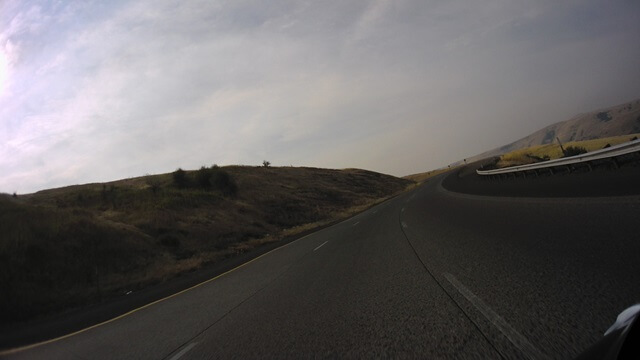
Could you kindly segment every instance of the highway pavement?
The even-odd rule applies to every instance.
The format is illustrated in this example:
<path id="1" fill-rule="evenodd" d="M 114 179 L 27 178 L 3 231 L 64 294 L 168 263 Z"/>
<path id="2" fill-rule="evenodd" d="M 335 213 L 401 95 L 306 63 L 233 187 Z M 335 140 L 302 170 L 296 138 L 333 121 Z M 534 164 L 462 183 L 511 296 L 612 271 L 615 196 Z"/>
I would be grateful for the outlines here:
<path id="1" fill-rule="evenodd" d="M 640 301 L 640 242 L 638 238 L 639 196 L 588 198 L 520 198 L 477 196 L 451 192 L 442 187 L 443 176 L 432 179 L 422 186 L 364 212 L 348 220 L 285 245 L 201 285 L 101 325 L 55 341 L 0 355 L 9 359 L 173 359 L 338 357 L 343 358 L 393 358 L 571 359 L 599 339 L 623 309 Z"/>

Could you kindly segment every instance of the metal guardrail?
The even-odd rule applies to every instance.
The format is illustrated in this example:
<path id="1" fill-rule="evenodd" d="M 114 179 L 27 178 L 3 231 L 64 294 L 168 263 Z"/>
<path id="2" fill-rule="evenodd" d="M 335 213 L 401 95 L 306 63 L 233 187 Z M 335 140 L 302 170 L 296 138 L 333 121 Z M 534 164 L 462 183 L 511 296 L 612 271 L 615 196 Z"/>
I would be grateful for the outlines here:
<path id="1" fill-rule="evenodd" d="M 568 166 L 573 164 L 586 163 L 596 160 L 611 158 L 640 151 L 640 139 L 598 150 L 570 157 L 563 158 L 545 161 L 536 163 L 491 170 L 476 170 L 477 174 L 482 175 L 496 175 L 514 173 L 524 171 L 530 171 L 561 166 Z"/>

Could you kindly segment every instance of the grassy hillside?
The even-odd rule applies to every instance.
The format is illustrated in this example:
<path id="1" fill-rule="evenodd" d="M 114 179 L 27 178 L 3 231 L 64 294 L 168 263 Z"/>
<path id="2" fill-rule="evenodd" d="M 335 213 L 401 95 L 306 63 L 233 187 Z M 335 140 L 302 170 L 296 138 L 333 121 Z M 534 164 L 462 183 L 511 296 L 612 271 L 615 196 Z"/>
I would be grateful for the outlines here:
<path id="1" fill-rule="evenodd" d="M 562 157 L 562 151 L 558 143 L 535 146 L 510 152 L 501 156 L 497 164 L 500 168 L 537 162 L 542 158 L 556 159 Z M 581 141 L 573 141 L 562 144 L 567 149 L 569 146 L 586 148 L 587 152 L 604 148 L 607 144 L 611 146 L 627 142 L 634 138 L 640 137 L 640 133 L 628 135 Z"/>
<path id="2" fill-rule="evenodd" d="M 234 166 L 220 169 L 237 188 L 236 193 L 213 186 L 202 186 L 196 171 L 185 173 L 185 183 L 178 187 L 171 174 L 148 176 L 102 184 L 90 184 L 43 191 L 33 194 L 14 197 L 6 194 L 0 196 L 0 309 L 0 322 L 18 321 L 123 294 L 246 251 L 265 243 L 277 241 L 287 236 L 346 217 L 402 191 L 411 185 L 410 181 L 363 170 L 332 170 L 309 168 L 263 168 Z"/>
<path id="3" fill-rule="evenodd" d="M 577 115 L 568 120 L 556 123 L 546 127 L 514 142 L 470 158 L 469 162 L 504 154 L 517 150 L 542 145 L 553 144 L 558 137 L 563 143 L 596 139 L 640 133 L 640 98 L 626 103 Z"/>

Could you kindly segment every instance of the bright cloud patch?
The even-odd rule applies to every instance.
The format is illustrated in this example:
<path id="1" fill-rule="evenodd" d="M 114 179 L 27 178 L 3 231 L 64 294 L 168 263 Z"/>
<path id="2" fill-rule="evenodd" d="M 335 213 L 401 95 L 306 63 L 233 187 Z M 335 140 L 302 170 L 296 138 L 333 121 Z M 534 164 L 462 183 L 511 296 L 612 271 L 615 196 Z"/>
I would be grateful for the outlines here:
<path id="1" fill-rule="evenodd" d="M 7 57 L 5 53 L 1 50 L 0 51 L 0 96 L 2 95 L 5 87 L 8 80 L 8 76 L 9 66 Z"/>
<path id="2" fill-rule="evenodd" d="M 521 3 L 499 0 L 485 0 L 476 2 L 407 0 L 391 1 L 227 1 L 125 0 L 88 2 L 0 1 L 0 192 L 29 192 L 48 187 L 107 180 L 214 164 L 259 164 L 266 159 L 277 165 L 306 165 L 338 168 L 359 167 L 399 175 L 432 169 L 509 142 L 541 127 L 579 112 L 640 97 L 639 47 L 634 34 L 640 33 L 640 2 L 611 5 L 605 0 L 576 4 L 559 4 L 555 0 Z"/>

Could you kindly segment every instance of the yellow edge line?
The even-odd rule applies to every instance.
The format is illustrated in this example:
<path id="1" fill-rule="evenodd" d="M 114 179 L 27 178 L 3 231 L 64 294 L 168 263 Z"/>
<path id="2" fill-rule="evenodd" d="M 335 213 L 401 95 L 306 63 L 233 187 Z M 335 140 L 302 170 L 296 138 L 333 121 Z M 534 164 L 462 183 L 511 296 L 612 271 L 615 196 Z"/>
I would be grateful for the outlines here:
<path id="1" fill-rule="evenodd" d="M 221 277 L 239 269 L 273 252 L 281 249 L 293 243 L 312 235 L 310 234 L 303 237 L 276 248 L 236 267 L 205 281 L 183 290 L 135 309 L 111 319 L 105 321 L 60 337 L 21 347 L 0 351 L 0 356 L 4 356 L 20 352 L 56 342 L 65 339 L 72 337 L 93 329 L 110 323 L 128 316 L 146 308 L 169 299 L 213 281 Z"/>

